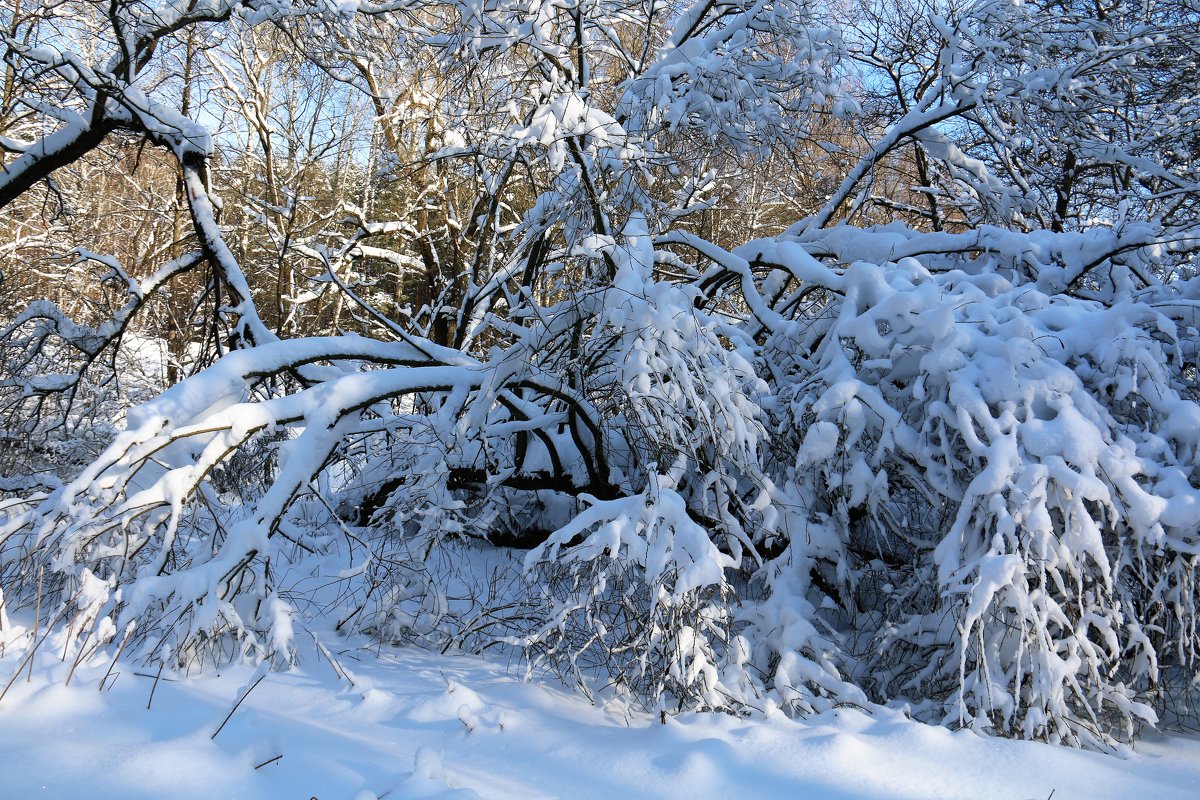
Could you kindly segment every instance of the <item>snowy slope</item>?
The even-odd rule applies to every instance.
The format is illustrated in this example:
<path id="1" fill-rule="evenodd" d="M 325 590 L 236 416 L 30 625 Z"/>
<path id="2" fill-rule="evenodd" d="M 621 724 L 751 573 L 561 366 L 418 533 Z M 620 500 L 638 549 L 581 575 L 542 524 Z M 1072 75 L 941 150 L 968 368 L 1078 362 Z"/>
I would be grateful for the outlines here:
<path id="1" fill-rule="evenodd" d="M 52 652 L 40 653 L 30 683 L 21 675 L 0 704 L 0 798 L 317 798 L 321 800 L 436 797 L 461 798 L 958 798 L 1087 798 L 1193 798 L 1200 783 L 1200 738 L 1152 737 L 1125 757 L 978 736 L 914 723 L 893 710 L 864 714 L 850 707 L 798 722 L 779 715 L 754 721 L 722 715 L 689 715 L 660 721 L 644 714 L 627 715 L 613 704 L 598 708 L 564 691 L 512 678 L 506 664 L 474 657 L 433 655 L 425 652 L 356 650 L 335 657 L 347 675 L 341 678 L 315 651 L 290 673 L 270 673 L 251 691 L 215 739 L 211 738 L 242 691 L 262 674 L 243 666 L 213 677 L 179 680 L 164 673 L 146 710 L 155 675 L 137 676 L 124 664 L 106 692 L 97 691 L 108 664 L 82 665 L 64 687 L 68 667 Z M 11 650 L 0 662 L 5 683 L 14 674 L 19 654 Z"/>

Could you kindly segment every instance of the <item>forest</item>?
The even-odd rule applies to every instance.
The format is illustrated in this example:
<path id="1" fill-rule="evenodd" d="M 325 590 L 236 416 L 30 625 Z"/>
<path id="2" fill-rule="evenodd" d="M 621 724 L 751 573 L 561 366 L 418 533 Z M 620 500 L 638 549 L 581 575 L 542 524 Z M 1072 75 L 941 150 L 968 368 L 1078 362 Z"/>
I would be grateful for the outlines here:
<path id="1" fill-rule="evenodd" d="M 802 717 L 835 708 L 901 708 L 922 722 L 1099 750 L 1130 742 L 1146 730 L 1195 723 L 1200 686 L 1200 5 L 1186 0 L 0 0 L 0 646 L 26 665 L 49 636 L 67 663 L 117 662 L 197 676 L 243 661 L 287 670 L 304 647 L 351 635 L 444 653 L 507 653 L 518 671 L 556 674 L 589 698 L 615 696 L 658 716 L 698 711 Z"/>

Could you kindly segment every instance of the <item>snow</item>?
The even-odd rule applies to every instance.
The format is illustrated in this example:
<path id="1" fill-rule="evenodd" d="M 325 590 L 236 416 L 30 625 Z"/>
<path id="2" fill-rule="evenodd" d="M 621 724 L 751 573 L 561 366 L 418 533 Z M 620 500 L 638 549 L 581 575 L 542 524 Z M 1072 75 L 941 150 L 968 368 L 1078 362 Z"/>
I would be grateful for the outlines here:
<path id="1" fill-rule="evenodd" d="M 351 647 L 351 643 L 326 641 L 340 667 L 336 672 L 306 636 L 300 666 L 284 673 L 264 673 L 248 665 L 191 680 L 165 671 L 160 681 L 121 662 L 103 692 L 96 691 L 109 666 L 105 660 L 81 665 L 69 686 L 63 686 L 69 666 L 52 651 L 39 652 L 31 683 L 19 678 L 0 703 L 0 796 L 16 798 L 238 798 L 354 798 L 605 798 L 779 797 L 867 800 L 871 798 L 1048 798 L 1192 798 L 1200 781 L 1200 737 L 1148 735 L 1125 757 L 988 737 L 913 722 L 900 711 L 839 708 L 797 722 L 778 713 L 752 720 L 724 714 L 685 714 L 660 723 L 658 716 L 626 711 L 613 697 L 593 706 L 579 696 L 549 684 L 516 680 L 503 662 L 472 656 Z M 0 660 L 0 676 L 11 677 L 22 654 L 10 646 Z M 238 697 L 246 696 L 214 738 Z"/>

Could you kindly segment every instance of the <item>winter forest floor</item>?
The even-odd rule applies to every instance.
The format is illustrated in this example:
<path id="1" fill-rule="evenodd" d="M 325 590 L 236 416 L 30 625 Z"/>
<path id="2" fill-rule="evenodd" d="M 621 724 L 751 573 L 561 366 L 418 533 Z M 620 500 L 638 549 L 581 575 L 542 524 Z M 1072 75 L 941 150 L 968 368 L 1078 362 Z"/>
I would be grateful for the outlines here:
<path id="1" fill-rule="evenodd" d="M 550 685 L 518 680 L 505 662 L 470 656 L 443 656 L 415 650 L 347 650 L 336 657 L 344 676 L 314 651 L 289 673 L 266 673 L 213 738 L 238 698 L 261 674 L 246 666 L 195 679 L 136 674 L 122 663 L 103 693 L 97 690 L 109 664 L 82 664 L 65 686 L 70 666 L 48 648 L 39 654 L 29 682 L 22 673 L 0 703 L 0 798 L 130 798 L 278 798 L 367 800 L 405 798 L 928 798 L 1013 799 L 1193 798 L 1200 783 L 1200 737 L 1150 735 L 1125 757 L 991 738 L 911 722 L 898 712 L 843 709 L 796 722 L 779 715 L 754 721 L 716 714 L 688 714 L 660 723 L 657 717 L 599 704 Z M 2 681 L 14 676 L 21 654 L 12 649 L 0 660 Z"/>

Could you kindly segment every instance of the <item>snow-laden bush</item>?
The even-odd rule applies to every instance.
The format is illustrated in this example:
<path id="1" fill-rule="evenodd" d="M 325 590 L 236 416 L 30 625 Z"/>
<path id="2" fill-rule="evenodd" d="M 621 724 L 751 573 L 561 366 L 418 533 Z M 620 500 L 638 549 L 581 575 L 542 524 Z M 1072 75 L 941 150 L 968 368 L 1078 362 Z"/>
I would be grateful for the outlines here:
<path id="1" fill-rule="evenodd" d="M 962 256 L 942 237 L 899 232 L 887 245 L 892 252 L 925 253 L 880 264 L 854 260 L 839 271 L 807 274 L 818 299 L 770 335 L 763 356 L 792 369 L 775 396 L 780 436 L 791 436 L 784 472 L 817 528 L 838 532 L 841 546 L 831 572 L 853 632 L 875 636 L 860 676 L 882 698 L 904 698 L 929 719 L 1034 738 L 1091 745 L 1156 719 L 1148 701 L 1160 687 L 1165 663 L 1184 668 L 1187 682 L 1197 675 L 1195 560 L 1200 514 L 1196 459 L 1200 438 L 1200 407 L 1188 395 L 1181 374 L 1195 337 L 1164 312 L 1170 302 L 1095 302 L 1043 290 L 1054 263 L 1035 263 L 1042 256 L 1083 257 L 1074 238 L 984 237 Z M 843 257 L 870 251 L 893 234 L 843 231 L 829 235 Z M 778 242 L 743 248 L 760 259 L 803 263 Z"/>
<path id="2" fill-rule="evenodd" d="M 753 242 L 733 254 L 709 248 L 715 267 L 701 280 L 745 301 L 754 324 L 744 330 L 703 310 L 701 292 L 654 278 L 646 224 L 636 217 L 619 240 L 591 245 L 618 266 L 612 285 L 570 303 L 598 309 L 580 353 L 592 366 L 577 390 L 547 376 L 552 360 L 478 362 L 421 342 L 388 344 L 348 337 L 277 342 L 230 355 L 130 414 L 128 427 L 95 465 L 35 506 L 7 505 L 5 526 L 6 582 L 20 593 L 42 571 L 59 598 L 102 584 L 110 594 L 87 619 L 109 619 L 108 633 L 134 625 L 143 653 L 190 664 L 254 653 L 287 661 L 296 623 L 318 612 L 392 640 L 438 644 L 513 642 L 582 683 L 609 679 L 650 703 L 731 710 L 771 702 L 803 713 L 839 702 L 902 699 L 926 719 L 1033 738 L 1096 745 L 1155 721 L 1154 701 L 1189 684 L 1197 674 L 1196 557 L 1200 510 L 1196 470 L 1200 412 L 1184 372 L 1196 345 L 1169 314 L 1189 286 L 1163 287 L 1144 300 L 1109 303 L 1050 292 L 1055 260 L 1090 257 L 1070 235 L 1046 238 L 1032 251 L 1029 238 L 988 230 L 968 237 L 838 228 L 806 241 L 791 237 Z M 527 588 L 494 586 L 475 611 L 457 610 L 429 566 L 446 543 L 491 537 L 504 505 L 544 540 L 526 559 Z M 583 459 L 606 453 L 602 497 L 534 484 L 535 503 L 512 504 L 550 463 L 569 458 L 571 480 L 587 481 Z M 254 453 L 266 482 L 231 508 L 223 474 Z M 309 386 L 264 381 L 319 358 L 337 361 Z M 396 475 L 363 518 L 367 487 Z M 594 416 L 570 433 L 566 407 Z M 781 302 L 767 303 L 764 290 L 789 281 Z M 522 456 L 516 456 L 514 433 L 533 431 Z M 895 260 L 855 260 L 887 250 Z"/>
<path id="3" fill-rule="evenodd" d="M 644 493 L 615 500 L 595 501 L 525 559 L 537 598 L 546 604 L 536 627 L 518 642 L 531 654 L 531 668 L 544 664 L 573 679 L 585 692 L 598 675 L 643 702 L 669 704 L 674 708 L 735 709 L 746 699 L 731 693 L 726 672 L 739 666 L 736 659 L 745 644 L 731 636 L 731 593 L 726 572 L 736 563 L 713 544 L 709 533 L 690 519 L 685 504 L 667 476 L 654 476 Z"/>

